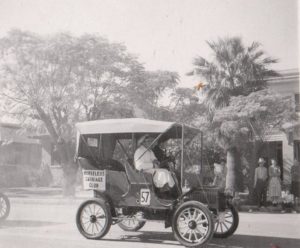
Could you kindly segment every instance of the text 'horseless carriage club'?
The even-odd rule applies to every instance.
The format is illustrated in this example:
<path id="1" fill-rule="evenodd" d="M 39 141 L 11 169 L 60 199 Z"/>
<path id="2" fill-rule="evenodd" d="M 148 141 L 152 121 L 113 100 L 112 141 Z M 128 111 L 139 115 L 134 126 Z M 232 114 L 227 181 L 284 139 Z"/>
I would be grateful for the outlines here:
<path id="1" fill-rule="evenodd" d="M 82 169 L 84 188 L 88 190 L 94 190 L 94 198 L 83 202 L 79 207 L 76 218 L 77 226 L 81 234 L 89 239 L 100 239 L 108 232 L 112 224 L 117 224 L 123 229 L 129 231 L 136 231 L 143 227 L 146 221 L 163 221 L 166 228 L 172 227 L 175 238 L 182 244 L 188 247 L 200 247 L 209 241 L 213 236 L 223 238 L 232 235 L 238 226 L 238 214 L 231 202 L 218 188 L 210 186 L 203 186 L 201 180 L 202 134 L 198 129 L 177 123 L 134 118 L 130 119 L 121 119 L 101 120 L 78 123 L 76 127 L 78 132 L 77 137 L 77 153 L 76 158 Z M 137 161 L 151 150 L 150 155 L 156 150 L 155 155 L 159 161 L 158 166 L 165 169 L 155 169 L 145 170 L 137 168 Z M 193 168 L 194 163 L 189 155 L 189 149 L 197 144 L 200 161 L 198 161 L 198 172 L 188 173 L 188 168 Z M 167 190 L 163 187 L 158 186 L 156 181 L 159 177 L 159 171 L 167 172 L 173 183 Z M 140 143 L 147 138 L 151 140 L 147 147 L 137 155 Z"/>

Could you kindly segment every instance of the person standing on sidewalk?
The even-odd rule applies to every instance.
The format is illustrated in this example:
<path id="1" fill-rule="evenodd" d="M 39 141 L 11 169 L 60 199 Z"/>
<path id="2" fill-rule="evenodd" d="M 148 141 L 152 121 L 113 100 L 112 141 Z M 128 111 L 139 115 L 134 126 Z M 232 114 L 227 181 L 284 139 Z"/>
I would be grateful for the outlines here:
<path id="1" fill-rule="evenodd" d="M 296 160 L 295 159 L 294 164 L 291 169 L 291 180 L 292 178 L 291 186 L 291 192 L 294 196 L 295 202 L 295 207 L 297 208 L 299 203 L 300 193 L 300 165 L 299 161 Z"/>
<path id="2" fill-rule="evenodd" d="M 255 169 L 254 184 L 254 188 L 256 195 L 256 202 L 258 206 L 259 207 L 264 206 L 266 202 L 266 190 L 268 174 L 267 168 L 263 165 L 265 164 L 265 160 L 263 158 L 259 158 L 258 162 L 259 166 Z"/>
<path id="3" fill-rule="evenodd" d="M 280 177 L 281 171 L 279 167 L 278 167 L 275 159 L 271 159 L 271 165 L 269 168 L 269 178 L 268 191 L 273 205 L 277 205 L 279 203 L 281 195 L 281 181 Z"/>

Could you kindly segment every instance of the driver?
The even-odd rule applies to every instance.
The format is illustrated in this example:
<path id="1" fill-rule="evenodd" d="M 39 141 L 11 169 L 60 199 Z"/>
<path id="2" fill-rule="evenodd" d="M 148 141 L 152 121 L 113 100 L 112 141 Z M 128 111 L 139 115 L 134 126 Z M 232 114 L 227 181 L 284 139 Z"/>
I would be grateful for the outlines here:
<path id="1" fill-rule="evenodd" d="M 134 155 L 134 161 L 135 167 L 137 170 L 151 173 L 153 175 L 153 179 L 154 185 L 158 188 L 163 189 L 167 191 L 174 187 L 175 183 L 173 177 L 172 177 L 170 172 L 166 169 L 159 168 L 160 164 L 152 150 L 146 148 L 149 148 L 151 144 L 153 145 L 154 138 L 151 137 L 147 135 L 143 135 L 145 136 L 140 137 L 138 141 L 138 147 Z"/>

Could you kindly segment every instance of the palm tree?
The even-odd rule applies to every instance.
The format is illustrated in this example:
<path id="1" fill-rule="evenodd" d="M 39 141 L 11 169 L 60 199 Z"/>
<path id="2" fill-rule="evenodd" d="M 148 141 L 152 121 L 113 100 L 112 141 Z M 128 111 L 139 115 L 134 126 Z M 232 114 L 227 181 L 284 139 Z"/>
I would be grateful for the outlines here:
<path id="1" fill-rule="evenodd" d="M 187 74 L 199 76 L 205 81 L 206 85 L 204 89 L 206 97 L 206 105 L 212 113 L 216 108 L 221 108 L 228 105 L 229 103 L 230 96 L 247 95 L 252 92 L 260 90 L 266 87 L 266 78 L 272 76 L 278 76 L 278 73 L 268 68 L 272 64 L 277 62 L 278 60 L 265 56 L 265 52 L 261 50 L 261 45 L 257 42 L 253 42 L 251 46 L 245 48 L 240 37 L 236 37 L 221 39 L 219 38 L 217 42 L 206 42 L 212 50 L 212 56 L 213 60 L 211 62 L 200 56 L 196 57 L 193 62 L 194 70 Z"/>
<path id="2" fill-rule="evenodd" d="M 277 60 L 267 56 L 265 54 L 258 42 L 253 42 L 249 47 L 245 47 L 242 42 L 241 38 L 236 37 L 220 39 L 216 41 L 206 42 L 212 51 L 212 59 L 210 62 L 201 56 L 195 57 L 193 64 L 195 69 L 187 75 L 192 75 L 199 76 L 205 83 L 204 92 L 205 98 L 204 102 L 208 109 L 209 113 L 209 121 L 213 123 L 214 112 L 219 109 L 228 106 L 232 96 L 242 95 L 247 96 L 252 92 L 261 90 L 266 88 L 266 79 L 271 76 L 279 76 L 274 70 L 269 69 L 270 65 L 277 62 Z M 230 193 L 234 190 L 236 165 L 238 150 L 235 144 L 231 140 L 220 132 L 217 132 L 217 140 L 220 145 L 226 151 L 227 157 L 227 189 Z M 216 128 L 215 131 L 220 129 Z"/>

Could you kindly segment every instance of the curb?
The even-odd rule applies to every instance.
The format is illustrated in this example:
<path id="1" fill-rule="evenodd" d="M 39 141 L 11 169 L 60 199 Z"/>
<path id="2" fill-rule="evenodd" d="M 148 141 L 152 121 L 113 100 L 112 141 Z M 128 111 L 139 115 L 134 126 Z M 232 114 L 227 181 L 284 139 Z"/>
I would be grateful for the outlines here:
<path id="1" fill-rule="evenodd" d="M 261 208 L 256 207 L 258 206 L 249 205 L 245 205 L 243 206 L 239 206 L 238 209 L 239 212 L 250 213 L 273 213 L 271 214 L 278 213 L 276 214 L 285 213 L 298 213 L 300 212 L 299 209 L 285 209 L 281 207 L 270 207 L 272 206 Z"/>

